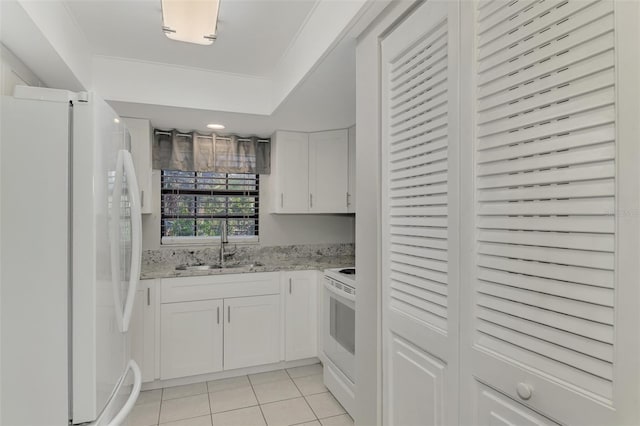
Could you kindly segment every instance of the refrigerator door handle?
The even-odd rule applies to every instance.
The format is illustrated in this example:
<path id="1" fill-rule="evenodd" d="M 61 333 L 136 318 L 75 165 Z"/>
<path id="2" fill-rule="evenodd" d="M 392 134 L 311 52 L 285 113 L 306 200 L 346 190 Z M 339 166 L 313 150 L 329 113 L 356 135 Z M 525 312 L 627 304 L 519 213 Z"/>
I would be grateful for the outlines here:
<path id="1" fill-rule="evenodd" d="M 132 158 L 130 152 L 126 150 L 120 150 L 117 156 L 115 181 L 112 200 L 111 215 L 111 250 L 112 276 L 115 310 L 119 330 L 123 333 L 127 333 L 131 318 L 140 275 L 142 251 L 142 234 L 141 211 L 139 191 Z M 120 260 L 118 248 L 120 244 L 120 222 L 121 218 L 120 201 L 122 196 L 124 175 L 126 178 L 131 210 L 131 259 L 129 283 L 125 302 L 121 301 L 120 288 Z"/>
<path id="2" fill-rule="evenodd" d="M 140 393 L 142 382 L 142 378 L 140 368 L 132 358 L 128 363 L 124 373 L 115 388 L 109 402 L 101 414 L 96 421 L 88 424 L 88 426 L 121 426 L 135 405 Z M 120 389 L 124 384 L 129 370 L 133 373 L 133 384 L 131 392 L 125 403 L 117 414 L 110 420 L 105 423 L 104 417 L 108 417 L 110 413 L 109 406 L 111 402 L 115 401 L 114 396 L 118 394 Z"/>
<path id="3" fill-rule="evenodd" d="M 126 302 L 124 308 L 122 333 L 127 332 L 130 322 L 134 305 L 135 297 L 140 277 L 142 253 L 142 227 L 141 204 L 139 196 L 139 188 L 137 182 L 133 160 L 130 152 L 126 150 L 120 150 L 123 154 L 123 160 L 124 172 L 127 178 L 128 192 L 131 202 L 132 241 L 131 258 L 130 279 Z"/>

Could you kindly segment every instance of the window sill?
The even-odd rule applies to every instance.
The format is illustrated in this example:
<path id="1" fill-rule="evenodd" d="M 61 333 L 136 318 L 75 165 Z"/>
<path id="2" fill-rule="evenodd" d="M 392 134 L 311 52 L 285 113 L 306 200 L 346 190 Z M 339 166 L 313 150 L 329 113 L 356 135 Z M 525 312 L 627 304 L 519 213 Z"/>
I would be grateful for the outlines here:
<path id="1" fill-rule="evenodd" d="M 218 237 L 207 238 L 187 237 L 162 237 L 161 242 L 161 246 L 168 247 L 184 247 L 195 246 L 199 247 L 206 246 L 220 246 L 220 238 Z M 228 237 L 228 244 L 241 245 L 259 245 L 259 237 Z"/>

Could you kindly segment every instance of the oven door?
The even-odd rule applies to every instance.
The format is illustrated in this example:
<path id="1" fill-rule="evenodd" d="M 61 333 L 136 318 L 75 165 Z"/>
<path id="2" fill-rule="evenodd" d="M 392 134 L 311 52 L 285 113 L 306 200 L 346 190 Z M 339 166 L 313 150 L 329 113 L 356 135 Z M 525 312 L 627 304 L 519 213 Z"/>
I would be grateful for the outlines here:
<path id="1" fill-rule="evenodd" d="M 332 286 L 328 278 L 325 278 L 324 289 L 324 300 L 323 349 L 325 354 L 342 372 L 352 382 L 354 383 L 355 371 L 355 298 L 344 293 Z"/>

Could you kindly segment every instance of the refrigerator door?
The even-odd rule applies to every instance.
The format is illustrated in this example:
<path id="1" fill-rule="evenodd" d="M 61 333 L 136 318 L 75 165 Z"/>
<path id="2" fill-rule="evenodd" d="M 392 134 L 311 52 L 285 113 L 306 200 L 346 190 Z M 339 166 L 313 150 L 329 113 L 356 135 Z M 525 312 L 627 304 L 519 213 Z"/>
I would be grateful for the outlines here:
<path id="1" fill-rule="evenodd" d="M 126 146 L 126 130 L 117 115 L 107 103 L 92 94 L 86 103 L 79 103 L 74 108 L 74 242 L 73 341 L 73 423 L 94 422 L 109 403 L 117 406 L 128 396 L 119 384 L 130 357 L 124 318 L 132 278 L 139 278 L 139 260 L 132 263 L 139 223 L 135 218 L 135 191 L 130 191 L 136 179 L 123 174 L 126 155 L 120 153 Z"/>
<path id="2" fill-rule="evenodd" d="M 2 261 L 1 276 L 1 355 L 0 384 L 2 391 L 0 398 L 1 410 L 0 424 L 16 426 L 66 425 L 69 419 L 68 380 L 70 370 L 68 364 L 68 330 L 70 267 L 69 216 L 69 121 L 70 113 L 69 100 L 43 102 L 39 100 L 3 97 L 0 109 L 1 169 L 0 187 L 2 236 L 0 240 Z"/>

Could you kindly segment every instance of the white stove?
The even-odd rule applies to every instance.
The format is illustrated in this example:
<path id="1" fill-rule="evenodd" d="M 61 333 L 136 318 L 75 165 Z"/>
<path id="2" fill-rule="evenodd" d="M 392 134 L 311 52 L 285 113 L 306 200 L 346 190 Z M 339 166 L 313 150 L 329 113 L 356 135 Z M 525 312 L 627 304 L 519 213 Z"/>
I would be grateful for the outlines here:
<path id="1" fill-rule="evenodd" d="M 348 295 L 352 295 L 355 299 L 356 289 L 356 272 L 355 267 L 347 267 L 345 268 L 339 268 L 327 269 L 324 271 L 325 277 L 325 282 L 329 282 L 334 288 L 347 294 Z"/>
<path id="2" fill-rule="evenodd" d="M 356 282 L 355 267 L 328 269 L 324 271 L 323 322 L 323 342 L 324 384 L 352 416 L 355 402 L 355 316 L 356 294 Z"/>

